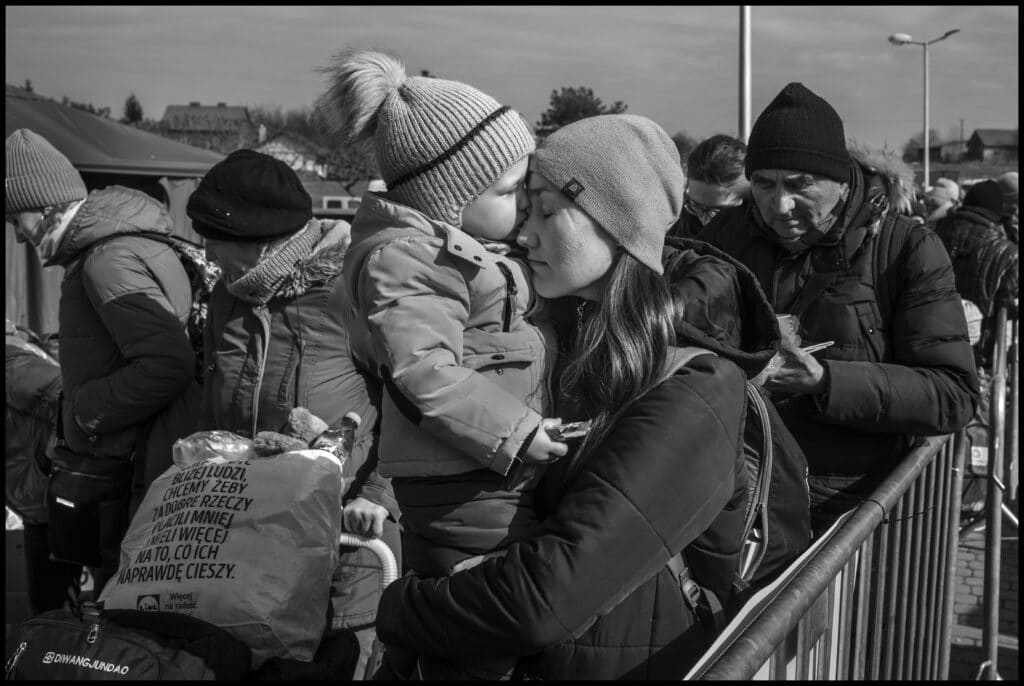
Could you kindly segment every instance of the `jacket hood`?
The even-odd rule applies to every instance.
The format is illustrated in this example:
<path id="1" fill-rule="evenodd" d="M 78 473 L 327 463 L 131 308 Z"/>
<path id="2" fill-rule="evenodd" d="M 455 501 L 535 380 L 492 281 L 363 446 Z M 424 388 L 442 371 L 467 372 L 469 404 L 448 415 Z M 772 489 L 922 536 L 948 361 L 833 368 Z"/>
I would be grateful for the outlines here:
<path id="1" fill-rule="evenodd" d="M 703 241 L 678 237 L 668 237 L 663 254 L 663 264 L 680 314 L 676 322 L 677 344 L 705 347 L 734 362 L 751 378 L 763 370 L 777 351 L 780 338 L 778 320 L 754 274 L 736 259 Z"/>
<path id="2" fill-rule="evenodd" d="M 389 199 L 380 193 L 366 191 L 352 223 L 351 243 L 359 243 L 382 228 L 391 227 L 408 227 L 421 231 L 427 235 L 436 235 L 441 224 L 427 217 L 415 209 Z"/>
<path id="3" fill-rule="evenodd" d="M 854 143 L 849 146 L 849 154 L 869 179 L 873 177 L 882 190 L 889 207 L 901 214 L 912 215 L 915 201 L 913 170 L 896 156 L 874 151 L 864 146 Z"/>
<path id="4" fill-rule="evenodd" d="M 308 257 L 298 262 L 282 283 L 275 294 L 275 298 L 293 299 L 313 288 L 336 277 L 342 273 L 344 256 L 351 241 L 351 225 L 340 219 L 331 228 L 327 229 L 320 241 L 316 244 Z"/>
<path id="5" fill-rule="evenodd" d="M 73 218 L 66 234 L 50 263 L 66 265 L 98 241 L 116 235 L 128 235 L 144 232 L 170 234 L 174 225 L 164 205 L 143 192 L 121 186 L 111 186 L 90 193 Z"/>

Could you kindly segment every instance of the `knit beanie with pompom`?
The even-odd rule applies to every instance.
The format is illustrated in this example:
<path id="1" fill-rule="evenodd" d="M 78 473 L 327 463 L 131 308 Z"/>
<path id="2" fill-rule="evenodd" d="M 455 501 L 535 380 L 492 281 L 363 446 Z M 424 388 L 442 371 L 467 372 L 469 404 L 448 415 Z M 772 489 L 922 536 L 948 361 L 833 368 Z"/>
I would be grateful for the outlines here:
<path id="1" fill-rule="evenodd" d="M 416 209 L 431 218 L 461 227 L 463 209 L 535 147 L 535 138 L 520 114 L 479 90 L 461 82 L 423 76 L 408 76 L 402 63 L 396 58 L 374 50 L 346 50 L 336 56 L 332 66 L 321 70 L 330 79 L 328 90 L 318 99 L 318 107 L 326 114 L 329 126 L 350 145 L 372 150 L 382 177 L 387 186 L 389 198 Z"/>

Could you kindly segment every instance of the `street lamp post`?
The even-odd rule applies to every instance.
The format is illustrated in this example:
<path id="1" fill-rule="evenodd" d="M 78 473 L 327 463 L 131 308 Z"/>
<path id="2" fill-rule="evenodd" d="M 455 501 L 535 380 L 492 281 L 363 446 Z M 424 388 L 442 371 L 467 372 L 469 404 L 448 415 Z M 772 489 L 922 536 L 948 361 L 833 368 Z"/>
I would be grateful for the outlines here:
<path id="1" fill-rule="evenodd" d="M 929 171 L 929 83 L 928 60 L 928 46 L 945 39 L 961 30 L 957 28 L 948 31 L 940 37 L 927 41 L 914 41 L 910 35 L 905 33 L 894 33 L 889 36 L 888 41 L 896 46 L 910 44 L 923 46 L 923 67 L 924 81 L 923 118 L 924 124 L 922 153 L 924 169 L 923 189 L 926 190 L 930 184 Z"/>

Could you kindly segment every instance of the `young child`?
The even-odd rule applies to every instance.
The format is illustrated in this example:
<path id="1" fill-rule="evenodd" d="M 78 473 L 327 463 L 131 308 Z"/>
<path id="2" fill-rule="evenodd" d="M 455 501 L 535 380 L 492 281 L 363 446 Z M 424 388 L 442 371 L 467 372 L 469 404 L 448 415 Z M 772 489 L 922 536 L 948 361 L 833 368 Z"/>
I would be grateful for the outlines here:
<path id="1" fill-rule="evenodd" d="M 319 103 L 348 143 L 372 150 L 388 191 L 365 194 L 352 226 L 352 243 L 346 255 L 343 272 L 351 305 L 349 329 L 354 359 L 383 383 L 378 471 L 391 480 L 402 517 L 404 559 L 408 567 L 423 575 L 442 576 L 501 549 L 536 526 L 532 495 L 541 465 L 566 453 L 566 444 L 551 440 L 545 429 L 559 422 L 545 417 L 551 406 L 548 384 L 555 349 L 553 331 L 526 321 L 535 301 L 526 264 L 511 254 L 516 229 L 525 218 L 524 179 L 535 139 L 520 114 L 465 83 L 428 77 L 408 77 L 398 59 L 376 51 L 344 51 L 327 70 L 331 84 Z M 492 679 L 508 668 L 496 664 Z"/>

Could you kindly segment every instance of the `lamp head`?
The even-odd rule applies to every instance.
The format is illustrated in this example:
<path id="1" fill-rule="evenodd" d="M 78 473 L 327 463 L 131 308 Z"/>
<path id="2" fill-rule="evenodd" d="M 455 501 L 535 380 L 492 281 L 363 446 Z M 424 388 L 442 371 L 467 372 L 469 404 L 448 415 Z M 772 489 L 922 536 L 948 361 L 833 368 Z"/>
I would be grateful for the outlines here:
<path id="1" fill-rule="evenodd" d="M 893 33 L 888 38 L 889 42 L 895 45 L 903 45 L 912 42 L 912 37 L 910 34 L 902 33 Z"/>

